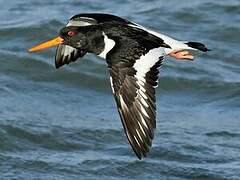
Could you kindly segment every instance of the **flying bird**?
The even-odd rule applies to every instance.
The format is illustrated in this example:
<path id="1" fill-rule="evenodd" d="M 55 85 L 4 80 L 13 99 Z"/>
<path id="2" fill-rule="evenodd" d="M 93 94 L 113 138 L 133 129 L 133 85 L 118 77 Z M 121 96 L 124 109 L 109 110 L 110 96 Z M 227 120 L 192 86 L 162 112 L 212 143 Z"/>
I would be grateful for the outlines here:
<path id="1" fill-rule="evenodd" d="M 29 49 L 30 53 L 53 46 L 57 46 L 55 58 L 55 67 L 59 68 L 64 65 L 75 61 L 88 53 L 93 53 L 106 60 L 110 76 L 110 81 L 112 90 L 124 129 L 127 138 L 133 150 L 139 159 L 146 156 L 151 146 L 154 135 L 154 130 L 156 127 L 156 104 L 155 89 L 158 84 L 158 79 L 159 69 L 162 65 L 165 56 L 170 56 L 179 59 L 193 60 L 193 56 L 188 50 L 199 50 L 205 52 L 210 50 L 204 44 L 196 42 L 179 41 L 160 33 L 154 31 L 135 23 L 117 16 L 109 14 L 92 13 L 74 15 L 63 28 L 59 31 L 59 36 L 51 40 L 38 45 Z"/>

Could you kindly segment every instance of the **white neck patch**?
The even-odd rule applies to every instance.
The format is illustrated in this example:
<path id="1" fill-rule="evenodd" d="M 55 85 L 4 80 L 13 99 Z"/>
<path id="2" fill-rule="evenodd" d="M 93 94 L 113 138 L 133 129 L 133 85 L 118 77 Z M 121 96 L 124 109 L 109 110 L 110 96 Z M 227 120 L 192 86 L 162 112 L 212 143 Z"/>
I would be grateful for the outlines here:
<path id="1" fill-rule="evenodd" d="M 112 50 L 116 43 L 115 42 L 115 41 L 107 37 L 107 35 L 103 32 L 104 40 L 104 45 L 105 43 L 104 47 L 104 50 L 99 54 L 97 55 L 100 56 L 102 58 L 106 59 L 107 53 Z"/>

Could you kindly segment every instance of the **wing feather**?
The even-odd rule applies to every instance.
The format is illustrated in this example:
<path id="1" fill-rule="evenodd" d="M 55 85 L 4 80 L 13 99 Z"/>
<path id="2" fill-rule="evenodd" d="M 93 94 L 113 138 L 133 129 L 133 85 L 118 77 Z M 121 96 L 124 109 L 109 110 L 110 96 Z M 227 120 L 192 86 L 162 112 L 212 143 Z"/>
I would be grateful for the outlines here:
<path id="1" fill-rule="evenodd" d="M 59 45 L 58 46 L 56 51 L 55 60 L 55 67 L 58 68 L 66 64 L 68 64 L 75 61 L 79 58 L 84 56 L 86 53 L 85 51 L 81 50 L 79 50 L 70 46 L 62 44 L 61 44 Z"/>
<path id="2" fill-rule="evenodd" d="M 154 138 L 154 130 L 156 127 L 156 108 L 155 87 L 157 84 L 159 71 L 158 68 L 162 65 L 163 57 L 161 57 L 150 69 L 146 74 L 142 73 L 142 77 L 137 76 L 134 67 L 130 67 L 122 68 L 122 63 L 120 68 L 116 65 L 112 65 L 109 69 L 113 91 L 114 96 L 117 104 L 119 113 L 121 118 L 124 129 L 128 139 L 135 153 L 138 157 L 140 159 L 148 153 L 152 143 L 152 139 Z"/>

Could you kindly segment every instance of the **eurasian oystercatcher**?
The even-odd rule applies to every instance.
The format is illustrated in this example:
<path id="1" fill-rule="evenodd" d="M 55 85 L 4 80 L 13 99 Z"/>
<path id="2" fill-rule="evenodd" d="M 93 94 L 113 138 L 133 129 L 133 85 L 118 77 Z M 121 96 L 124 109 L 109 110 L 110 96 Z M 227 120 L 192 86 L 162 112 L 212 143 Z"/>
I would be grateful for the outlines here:
<path id="1" fill-rule="evenodd" d="M 195 42 L 179 41 L 165 35 L 153 31 L 135 23 L 114 15 L 95 13 L 79 14 L 72 17 L 63 29 L 61 29 L 58 37 L 29 49 L 30 53 L 53 46 L 58 45 L 56 52 L 55 61 L 56 68 L 75 61 L 87 53 L 93 53 L 105 59 L 108 65 L 112 90 L 127 138 L 133 150 L 139 159 L 145 157 L 151 146 L 154 135 L 154 130 L 156 127 L 156 106 L 155 89 L 158 84 L 158 77 L 159 69 L 163 62 L 164 57 L 169 55 L 178 59 L 182 59 L 193 60 L 194 57 L 187 50 L 193 50 L 208 51 L 207 47 L 201 43 Z"/>

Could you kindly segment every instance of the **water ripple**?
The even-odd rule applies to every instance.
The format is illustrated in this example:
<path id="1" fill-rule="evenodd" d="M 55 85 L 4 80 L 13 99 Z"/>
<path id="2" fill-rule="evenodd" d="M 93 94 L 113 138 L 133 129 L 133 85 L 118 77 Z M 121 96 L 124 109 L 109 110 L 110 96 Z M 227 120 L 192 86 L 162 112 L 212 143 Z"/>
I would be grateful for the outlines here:
<path id="1" fill-rule="evenodd" d="M 239 50 L 239 0 L 217 1 L 204 0 L 200 1 L 183 1 L 173 0 L 169 1 L 157 0 L 141 1 L 119 0 L 114 1 L 78 0 L 68 1 L 64 0 L 54 1 L 45 0 L 39 1 L 23 0 L 21 1 L 0 1 L 3 8 L 0 12 L 1 19 L 0 26 L 0 124 L 0 168 L 1 178 L 10 179 L 80 179 L 150 179 L 239 179 L 239 128 L 240 86 L 239 75 L 240 71 Z M 132 20 L 182 40 L 200 41 L 207 45 L 213 51 L 206 53 L 194 53 L 197 59 L 192 62 L 177 61 L 167 58 L 160 72 L 159 87 L 156 92 L 158 101 L 157 107 L 158 111 L 157 116 L 158 127 L 151 151 L 147 158 L 141 161 L 137 160 L 124 135 L 114 102 L 110 88 L 109 77 L 105 62 L 92 55 L 87 56 L 75 63 L 57 70 L 54 66 L 54 57 L 55 49 L 48 50 L 34 54 L 28 54 L 27 49 L 38 43 L 55 37 L 60 29 L 72 15 L 86 12 L 97 12 L 112 13 Z"/>

